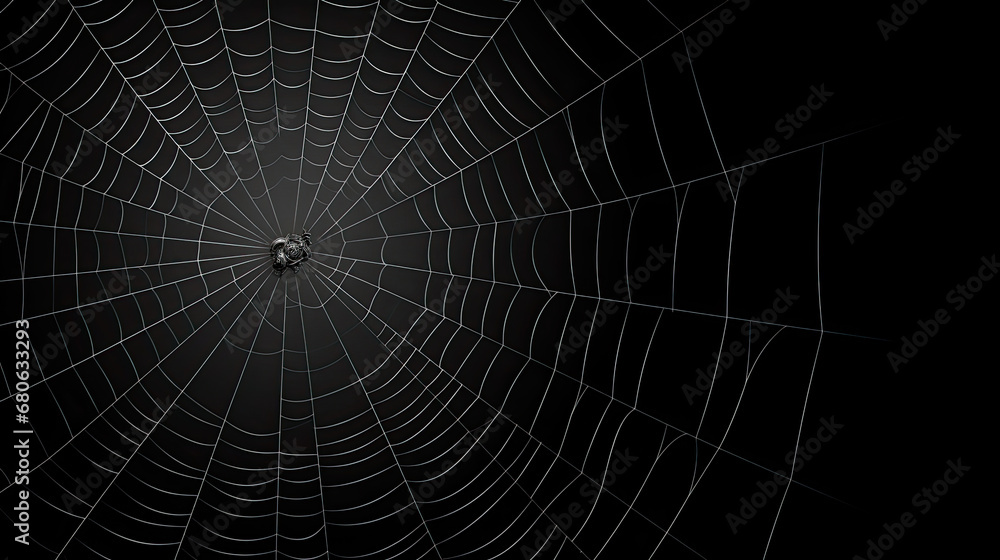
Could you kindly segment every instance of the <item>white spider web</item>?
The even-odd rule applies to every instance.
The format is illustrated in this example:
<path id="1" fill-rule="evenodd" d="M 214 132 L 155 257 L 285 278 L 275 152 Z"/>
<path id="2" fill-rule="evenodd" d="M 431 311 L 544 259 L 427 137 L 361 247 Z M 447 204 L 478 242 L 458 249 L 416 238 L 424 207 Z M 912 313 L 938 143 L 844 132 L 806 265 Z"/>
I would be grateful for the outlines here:
<path id="1" fill-rule="evenodd" d="M 61 9 L 3 48 L 2 167 L 17 182 L 0 222 L 13 234 L 1 248 L 16 263 L 1 282 L 17 303 L 31 327 L 38 366 L 32 389 L 39 449 L 31 471 L 37 515 L 56 520 L 32 538 L 48 557 L 484 558 L 707 557 L 696 527 L 709 503 L 727 509 L 742 490 L 725 490 L 729 473 L 770 478 L 780 466 L 734 450 L 770 428 L 777 458 L 803 441 L 815 367 L 825 336 L 851 336 L 824 329 L 821 301 L 820 209 L 827 140 L 780 154 L 768 179 L 727 172 L 728 155 L 743 147 L 721 135 L 692 60 L 689 72 L 664 74 L 691 27 L 719 6 L 667 17 L 668 10 L 638 2 L 626 18 L 582 1 L 560 22 L 546 16 L 559 5 L 497 0 L 464 4 L 427 1 L 299 4 L 105 1 L 57 2 Z M 298 274 L 273 275 L 266 247 L 276 236 L 310 230 L 314 256 Z M 807 249 L 793 263 L 743 242 L 759 221 L 780 221 Z M 750 350 L 691 405 L 679 388 L 736 340 Z M 754 316 L 788 285 L 802 296 L 791 313 L 771 322 Z M 785 489 L 766 519 L 754 557 L 782 538 Z M 606 321 L 562 360 L 574 330 L 612 304 Z M 584 512 L 539 551 L 536 534 L 576 509 Z M 773 420 L 747 422 L 748 407 L 780 409 Z M 67 498 L 94 472 L 98 482 L 86 498 Z M 605 475 L 625 454 L 637 459 L 611 482 Z M 670 257 L 649 274 L 636 272 L 664 250 Z M 769 327 L 759 342 L 748 339 L 741 325 Z M 37 6 L 7 4 L 13 22 Z M 733 178 L 729 198 L 720 197 L 716 181 Z M 791 477 L 786 488 L 822 494 Z M 596 144 L 602 151 L 592 159 L 579 150 Z M 768 209 L 769 197 L 780 196 L 785 206 Z M 594 502 L 577 490 L 590 483 Z"/>

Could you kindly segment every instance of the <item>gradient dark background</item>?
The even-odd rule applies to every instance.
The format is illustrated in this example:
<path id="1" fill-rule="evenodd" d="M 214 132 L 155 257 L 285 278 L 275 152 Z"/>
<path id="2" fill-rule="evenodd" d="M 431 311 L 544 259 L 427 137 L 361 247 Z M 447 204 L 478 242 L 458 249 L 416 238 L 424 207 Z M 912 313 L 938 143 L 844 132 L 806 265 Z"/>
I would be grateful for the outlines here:
<path id="1" fill-rule="evenodd" d="M 964 557 L 981 534 L 972 507 L 985 501 L 990 440 L 982 396 L 988 394 L 997 285 L 989 284 L 959 312 L 945 298 L 996 252 L 994 219 L 983 169 L 984 83 L 974 16 L 954 3 L 929 0 L 886 40 L 875 22 L 891 17 L 893 3 L 691 2 L 562 3 L 566 19 L 546 20 L 561 3 L 490 1 L 436 3 L 136 2 L 55 3 L 43 22 L 37 2 L 15 1 L 2 8 L 0 137 L 3 327 L 13 348 L 15 320 L 27 318 L 36 355 L 54 338 L 66 348 L 32 365 L 31 548 L 10 544 L 13 558 L 193 558 L 486 558 L 522 558 L 537 536 L 579 501 L 585 512 L 539 558 L 849 558 L 859 554 L 958 458 L 972 469 L 883 558 Z M 830 417 L 845 427 L 797 472 L 785 500 L 773 498 L 734 536 L 726 518 Z M 962 137 L 866 231 L 850 243 L 842 226 L 903 175 L 900 166 L 949 126 Z M 721 346 L 747 339 L 741 328 L 786 289 L 800 298 L 757 340 L 691 405 L 684 394 Z M 267 249 L 272 238 L 306 229 L 312 233 L 314 257 L 296 274 L 272 275 Z M 952 320 L 897 373 L 885 357 L 941 307 Z M 716 183 L 770 137 L 781 149 L 742 184 L 737 202 L 721 197 Z M 419 491 L 496 412 L 506 415 L 426 497 Z M 821 86 L 834 94 L 788 139 L 775 126 Z M 603 302 L 618 307 L 565 362 L 558 350 Z M 584 170 L 572 155 L 601 134 L 606 119 L 628 125 Z M 626 449 L 636 461 L 590 505 L 582 494 Z M 615 290 L 660 245 L 673 255 L 636 290 Z M 732 17 L 682 72 L 675 60 L 725 9 Z M 203 548 L 191 544 L 241 491 L 250 497 Z M 4 513 L 13 520 L 15 455 L 4 454 Z M 102 481 L 80 504 L 65 496 L 95 472 Z M 0 361 L 11 414 L 15 378 L 12 355 Z M 560 198 L 546 204 L 543 185 L 566 171 Z M 114 454 L 126 463 L 109 472 L 97 465 Z M 277 479 L 266 474 L 275 460 L 284 462 Z"/>

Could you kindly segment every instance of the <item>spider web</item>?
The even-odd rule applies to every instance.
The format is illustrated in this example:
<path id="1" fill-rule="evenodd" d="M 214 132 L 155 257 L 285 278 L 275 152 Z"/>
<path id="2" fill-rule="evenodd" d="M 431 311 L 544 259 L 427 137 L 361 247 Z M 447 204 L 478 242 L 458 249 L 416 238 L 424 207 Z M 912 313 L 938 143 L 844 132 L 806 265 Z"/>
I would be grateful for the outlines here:
<path id="1" fill-rule="evenodd" d="M 586 2 L 233 2 L 54 1 L 44 19 L 30 19 L 40 5 L 17 1 L 2 8 L 13 29 L 3 48 L 2 166 L 10 184 L 1 222 L 8 234 L 4 286 L 23 318 L 30 319 L 35 362 L 31 388 L 36 439 L 31 472 L 36 546 L 45 558 L 485 558 L 712 557 L 714 535 L 729 533 L 722 516 L 761 478 L 771 478 L 816 426 L 810 402 L 816 365 L 828 337 L 855 338 L 823 327 L 820 231 L 827 148 L 841 133 L 779 153 L 754 177 L 734 161 L 747 146 L 723 129 L 719 91 L 699 81 L 702 62 L 685 41 L 720 5 L 670 9 L 637 2 L 625 12 Z M 754 523 L 754 556 L 794 537 L 781 529 L 790 492 L 830 497 L 791 475 L 771 506 Z M 297 274 L 274 275 L 267 248 L 273 238 L 306 230 L 312 234 L 312 257 Z M 786 312 L 763 313 L 784 294 L 795 294 Z M 695 374 L 708 366 L 719 372 L 705 387 Z M 677 52 L 691 60 L 685 72 L 674 68 Z M 738 342 L 747 352 L 723 357 Z"/>

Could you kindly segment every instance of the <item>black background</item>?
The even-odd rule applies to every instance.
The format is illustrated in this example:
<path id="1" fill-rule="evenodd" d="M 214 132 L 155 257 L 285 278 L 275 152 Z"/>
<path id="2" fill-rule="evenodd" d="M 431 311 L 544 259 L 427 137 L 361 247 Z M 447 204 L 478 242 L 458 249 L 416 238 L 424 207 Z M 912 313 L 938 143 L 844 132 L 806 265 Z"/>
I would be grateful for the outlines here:
<path id="1" fill-rule="evenodd" d="M 245 192 L 277 198 L 275 234 L 307 227 L 300 213 L 317 200 L 347 217 L 315 224 L 341 244 L 296 275 L 270 276 L 265 241 L 246 264 L 207 240 L 230 242 L 270 217 L 239 218 L 258 210 L 246 195 L 197 217 L 200 227 L 139 212 L 121 217 L 120 230 L 145 234 L 74 237 L 52 232 L 80 194 L 28 170 L 62 158 L 67 140 L 29 116 L 38 104 L 18 86 L 25 79 L 50 102 L 71 84 L 33 64 L 17 66 L 27 52 L 0 51 L 9 96 L 1 112 L 3 184 L 4 331 L 14 341 L 13 321 L 30 316 L 36 349 L 69 318 L 64 313 L 111 278 L 69 273 L 126 268 L 143 272 L 132 291 L 149 287 L 156 297 L 119 298 L 90 325 L 92 342 L 75 337 L 67 354 L 84 358 L 134 332 L 136 343 L 75 364 L 63 354 L 33 378 L 57 377 L 32 387 L 33 462 L 41 462 L 99 414 L 84 394 L 106 406 L 165 353 L 179 349 L 137 389 L 114 421 L 98 421 L 32 476 L 32 555 L 13 543 L 13 558 L 173 558 L 189 533 L 165 526 L 178 521 L 160 512 L 189 512 L 219 430 L 218 416 L 225 412 L 248 354 L 218 346 L 238 323 L 254 290 L 292 290 L 291 306 L 262 331 L 230 417 L 231 423 L 272 437 L 250 437 L 228 427 L 210 473 L 222 479 L 195 509 L 191 522 L 210 517 L 240 481 L 273 458 L 277 439 L 305 441 L 307 453 L 287 475 L 302 485 L 266 486 L 266 496 L 282 495 L 278 522 L 279 558 L 348 555 L 437 557 L 422 534 L 429 531 L 442 557 L 516 558 L 552 520 L 538 517 L 537 504 L 551 517 L 566 511 L 582 482 L 599 477 L 613 451 L 628 449 L 640 459 L 600 499 L 586 528 L 539 558 L 792 558 L 850 558 L 867 548 L 957 458 L 972 469 L 884 557 L 964 556 L 975 550 L 988 490 L 991 432 L 986 400 L 994 367 L 993 283 L 957 312 L 945 297 L 996 252 L 984 135 L 990 111 L 983 100 L 988 67 L 973 13 L 956 3 L 929 0 L 885 41 L 876 23 L 892 14 L 892 3 L 799 3 L 752 0 L 746 5 L 691 2 L 658 8 L 694 38 L 726 8 L 737 15 L 692 63 L 679 73 L 674 58 L 685 43 L 648 3 L 589 4 L 555 25 L 586 65 L 569 51 L 540 13 L 559 4 L 522 2 L 504 24 L 516 30 L 531 60 L 502 32 L 477 60 L 478 71 L 504 77 L 489 113 L 520 134 L 510 115 L 534 126 L 565 108 L 511 148 L 502 127 L 480 109 L 452 139 L 489 163 L 449 178 L 410 176 L 398 184 L 410 196 L 435 183 L 436 198 L 396 206 L 378 183 L 357 208 L 348 193 L 372 186 L 359 174 L 339 193 L 298 188 L 298 176 L 318 178 L 315 153 L 302 165 L 302 130 L 288 132 L 260 155 L 272 167 Z M 124 420 L 150 413 L 155 398 L 171 401 L 204 362 L 204 372 L 170 415 L 84 524 L 63 510 L 61 494 L 119 444 Z M 596 207 L 578 167 L 566 200 L 517 235 L 502 193 L 521 217 L 520 200 L 538 187 L 544 170 L 570 169 L 568 125 L 580 143 L 599 134 L 600 118 L 617 116 L 630 127 L 586 172 L 601 200 L 630 199 Z M 743 392 L 745 357 L 717 378 L 705 417 L 705 395 L 689 406 L 683 394 L 720 345 L 734 342 L 745 319 L 759 315 L 786 286 L 801 297 L 777 322 L 788 325 L 768 348 Z M 448 375 L 419 358 L 372 380 L 386 402 L 373 406 L 350 383 L 395 331 L 406 334 L 412 315 L 450 285 L 461 285 L 460 307 L 445 308 L 440 330 L 411 337 Z M 676 273 L 656 274 L 592 336 L 585 360 L 581 349 L 562 365 L 555 352 L 563 329 L 582 323 L 596 296 L 622 301 L 612 287 L 654 247 L 676 243 Z M 487 418 L 487 404 L 511 416 L 474 457 L 421 510 L 427 530 L 415 514 L 398 524 L 391 505 L 407 499 L 400 470 L 415 489 L 449 445 Z M 777 497 L 733 536 L 725 517 L 784 465 L 785 454 L 831 416 L 844 427 L 796 476 L 775 524 Z M 932 144 L 940 126 L 962 137 L 852 244 L 842 228 L 901 175 L 902 163 Z M 227 528 L 219 551 L 275 557 L 273 500 L 247 512 L 264 517 Z M 715 181 L 771 136 L 782 146 L 777 157 L 748 178 L 736 205 L 719 197 Z M 952 320 L 897 373 L 885 357 L 941 307 Z M 127 187 L 138 204 L 159 209 L 168 187 L 135 174 L 102 174 L 94 188 Z M 774 124 L 822 85 L 834 95 L 790 139 L 780 138 Z M 317 521 L 316 440 L 335 456 L 324 457 L 324 506 L 371 505 L 329 516 L 341 525 L 307 539 Z M 398 467 L 378 430 L 399 412 L 414 424 L 389 440 L 429 466 Z M 47 48 L 80 69 L 102 54 L 85 29 L 82 43 L 68 50 L 59 35 Z M 228 266 L 247 279 L 161 326 L 151 327 L 177 301 L 188 303 L 229 282 Z M 315 4 L 271 3 L 271 17 L 313 28 Z M 490 234 L 485 241 L 469 233 L 396 235 L 444 228 L 463 214 Z M 260 20 L 266 6 L 244 1 L 225 17 L 227 27 Z M 290 106 L 290 130 L 302 126 L 304 97 L 283 90 L 269 103 Z M 17 1 L 3 12 L 4 37 L 39 7 Z M 4 514 L 14 516 L 13 456 L 5 455 Z M 93 127 L 114 101 L 113 96 L 73 115 Z M 422 66 L 414 75 L 442 96 L 452 84 Z M 103 20 L 124 7 L 101 2 L 84 20 Z M 378 134 L 371 145 L 394 156 L 403 145 Z M 78 205 L 86 215 L 114 207 L 99 197 Z M 507 15 L 501 2 L 452 6 Z M 52 21 L 29 44 L 36 49 L 57 32 Z M 498 358 L 481 347 L 502 338 L 508 349 Z M 103 82 L 96 69 L 70 98 Z M 8 395 L 13 386 L 12 355 L 2 361 Z M 54 20 L 83 28 L 65 5 Z M 676 204 L 684 198 L 684 221 L 675 240 Z M 174 460 L 186 465 L 188 476 L 164 474 Z M 309 76 L 308 69 L 279 76 L 287 84 Z M 509 72 L 525 77 L 526 93 L 516 91 Z M 413 377 L 430 386 L 438 398 L 423 397 Z M 182 288 L 169 294 L 153 289 L 183 279 Z M 175 44 L 192 42 L 181 27 L 172 31 Z M 95 156 L 71 174 L 101 166 Z M 473 90 L 466 82 L 454 90 L 459 100 Z M 589 387 L 573 411 L 580 380 Z M 522 160 L 533 176 L 514 178 Z M 406 409 L 411 401 L 443 415 Z M 561 292 L 547 307 L 545 288 Z M 115 221 L 102 213 L 94 230 Z M 335 24 L 344 32 L 366 21 Z M 215 312 L 232 297 L 241 305 Z M 204 322 L 190 342 L 176 343 Z M 655 462 L 665 443 L 683 435 Z M 141 24 L 120 18 L 123 30 Z"/>

